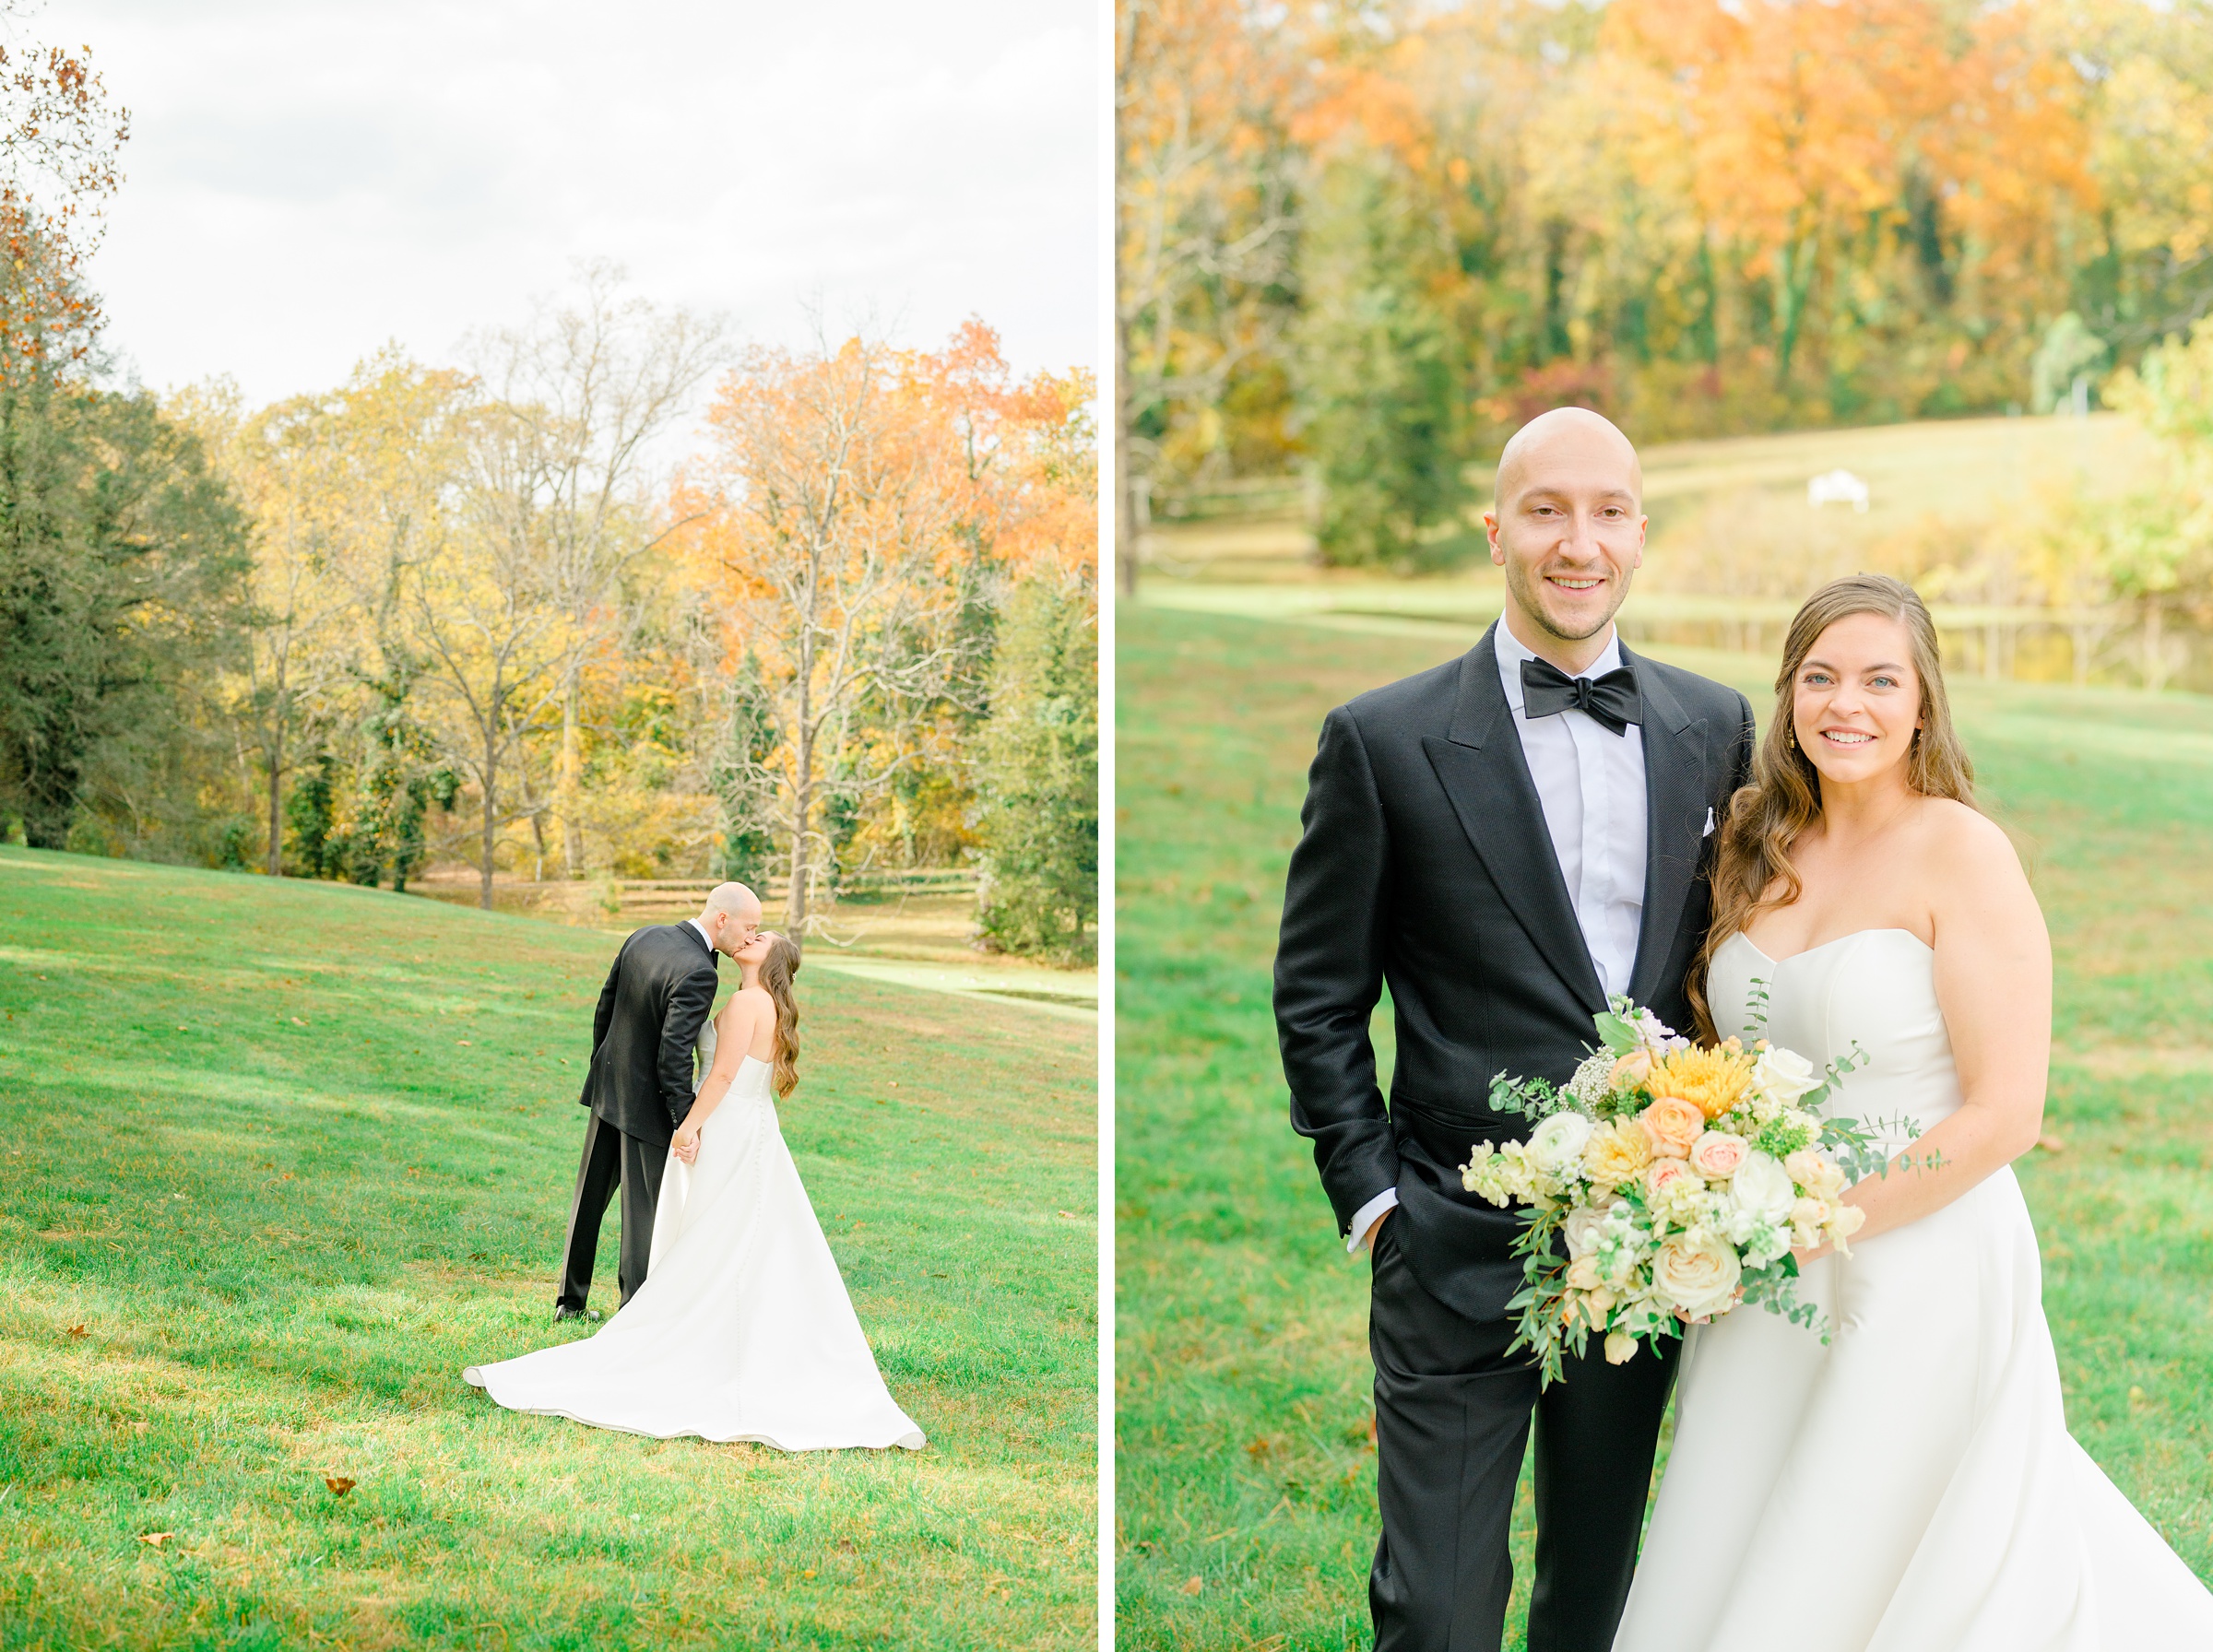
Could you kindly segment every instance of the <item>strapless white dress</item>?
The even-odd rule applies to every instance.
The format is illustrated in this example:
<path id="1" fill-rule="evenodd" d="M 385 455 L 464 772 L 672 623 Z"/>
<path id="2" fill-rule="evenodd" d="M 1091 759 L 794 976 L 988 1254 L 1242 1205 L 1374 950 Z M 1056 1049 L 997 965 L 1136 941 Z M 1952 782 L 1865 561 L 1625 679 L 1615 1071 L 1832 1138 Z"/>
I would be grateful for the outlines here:
<path id="1" fill-rule="evenodd" d="M 464 1377 L 507 1409 L 567 1417 L 590 1425 L 662 1438 L 693 1434 L 714 1442 L 752 1441 L 787 1451 L 925 1446 L 924 1434 L 890 1397 L 781 1133 L 771 1091 L 771 1066 L 748 1056 L 733 1080 L 728 1096 L 702 1128 L 700 1150 L 690 1167 L 669 1156 L 657 1205 L 646 1279 L 625 1304 L 591 1338 L 465 1371 Z M 701 1072 L 712 1069 L 715 1033 L 710 1022 L 700 1035 Z"/>
<path id="2" fill-rule="evenodd" d="M 2015 1174 L 2005 1168 L 1941 1210 L 1812 1264 L 1801 1290 L 1830 1317 L 1832 1342 L 1760 1310 L 1741 1310 L 1690 1333 L 1682 1357 L 1674 1444 L 1615 1648 L 1621 1652 L 2133 1652 L 2213 1646 L 2213 1597 L 2066 1432 L 2056 1359 L 2042 1307 L 2036 1237 Z M 1738 934 L 1714 959 L 1709 994 L 1721 1031 L 1746 1033 L 1748 989 L 1756 977 L 1770 989 L 1766 1036 L 1820 1065 L 1859 1043 L 1872 1058 L 1836 1092 L 1836 1106 L 1868 1121 L 1910 1117 L 1926 1130 L 1961 1104 L 1956 1068 L 1934 985 L 1934 952 L 1909 931 L 1864 930 L 1777 963 Z"/>

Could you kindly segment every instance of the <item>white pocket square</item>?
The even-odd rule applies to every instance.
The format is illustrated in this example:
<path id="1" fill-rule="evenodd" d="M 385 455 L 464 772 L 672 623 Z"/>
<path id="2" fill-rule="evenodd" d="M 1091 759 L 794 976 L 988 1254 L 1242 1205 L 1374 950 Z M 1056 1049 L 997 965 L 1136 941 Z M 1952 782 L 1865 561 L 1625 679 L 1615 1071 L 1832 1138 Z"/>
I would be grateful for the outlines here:
<path id="1" fill-rule="evenodd" d="M 1716 831 L 1716 824 L 1713 810 L 1710 805 L 1707 813 L 1702 836 L 1710 836 Z"/>

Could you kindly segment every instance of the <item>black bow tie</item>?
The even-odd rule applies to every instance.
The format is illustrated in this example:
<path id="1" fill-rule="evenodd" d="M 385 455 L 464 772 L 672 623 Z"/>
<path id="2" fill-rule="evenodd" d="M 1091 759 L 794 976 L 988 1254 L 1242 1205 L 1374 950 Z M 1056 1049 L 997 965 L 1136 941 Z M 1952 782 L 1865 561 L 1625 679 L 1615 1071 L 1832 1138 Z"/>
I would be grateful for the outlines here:
<path id="1" fill-rule="evenodd" d="M 1597 678 L 1569 678 L 1544 660 L 1523 659 L 1521 668 L 1525 716 L 1532 720 L 1573 709 L 1581 711 L 1613 734 L 1622 737 L 1630 724 L 1641 724 L 1641 701 L 1633 671 L 1626 665 Z"/>

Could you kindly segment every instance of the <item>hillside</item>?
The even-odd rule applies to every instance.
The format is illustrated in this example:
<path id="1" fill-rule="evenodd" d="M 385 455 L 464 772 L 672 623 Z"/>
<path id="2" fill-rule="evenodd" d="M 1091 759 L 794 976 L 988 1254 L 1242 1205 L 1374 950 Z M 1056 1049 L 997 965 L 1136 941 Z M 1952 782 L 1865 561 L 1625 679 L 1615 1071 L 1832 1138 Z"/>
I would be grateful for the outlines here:
<path id="1" fill-rule="evenodd" d="M 1095 1634 L 1095 1030 L 1023 1009 L 802 971 L 803 1088 L 781 1109 L 786 1132 L 893 1391 L 930 1436 L 924 1454 L 783 1457 L 760 1447 L 650 1442 L 500 1411 L 459 1382 L 460 1366 L 543 1345 L 584 1115 L 574 1103 L 609 936 L 381 892 L 0 849 L 0 1624 L 6 1647 L 373 1645 L 662 1646 L 711 1639 L 764 1646 L 1079 1646 Z M 593 1302 L 614 1305 L 611 1220 Z"/>

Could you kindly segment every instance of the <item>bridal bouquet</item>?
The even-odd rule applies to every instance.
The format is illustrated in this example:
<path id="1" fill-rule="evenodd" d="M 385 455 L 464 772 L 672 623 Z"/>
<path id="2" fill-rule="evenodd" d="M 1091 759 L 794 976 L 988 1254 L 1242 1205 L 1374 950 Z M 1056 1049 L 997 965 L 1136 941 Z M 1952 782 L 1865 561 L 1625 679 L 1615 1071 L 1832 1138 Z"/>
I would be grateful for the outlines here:
<path id="1" fill-rule="evenodd" d="M 1561 1377 L 1565 1351 L 1581 1355 L 1592 1332 L 1603 1333 L 1608 1362 L 1627 1361 L 1639 1342 L 1681 1335 L 1680 1315 L 1699 1323 L 1749 1301 L 1813 1329 L 1818 1311 L 1795 1300 L 1793 1246 L 1828 1241 L 1841 1252 L 1864 1214 L 1840 1198 L 1850 1183 L 1884 1167 L 1888 1157 L 1876 1134 L 1858 1122 L 1817 1115 L 1830 1088 L 1864 1059 L 1856 1049 L 1818 1074 L 1805 1057 L 1759 1039 L 1748 1049 L 1736 1038 L 1699 1049 L 1623 997 L 1595 1021 L 1601 1044 L 1563 1087 L 1499 1075 L 1491 1084 L 1491 1106 L 1537 1121 L 1525 1142 L 1477 1144 L 1461 1172 L 1464 1187 L 1500 1207 L 1517 1201 L 1532 1208 L 1515 1251 L 1525 1257 L 1526 1285 L 1508 1304 L 1521 1311 L 1515 1346 L 1534 1349 L 1546 1384 Z"/>

